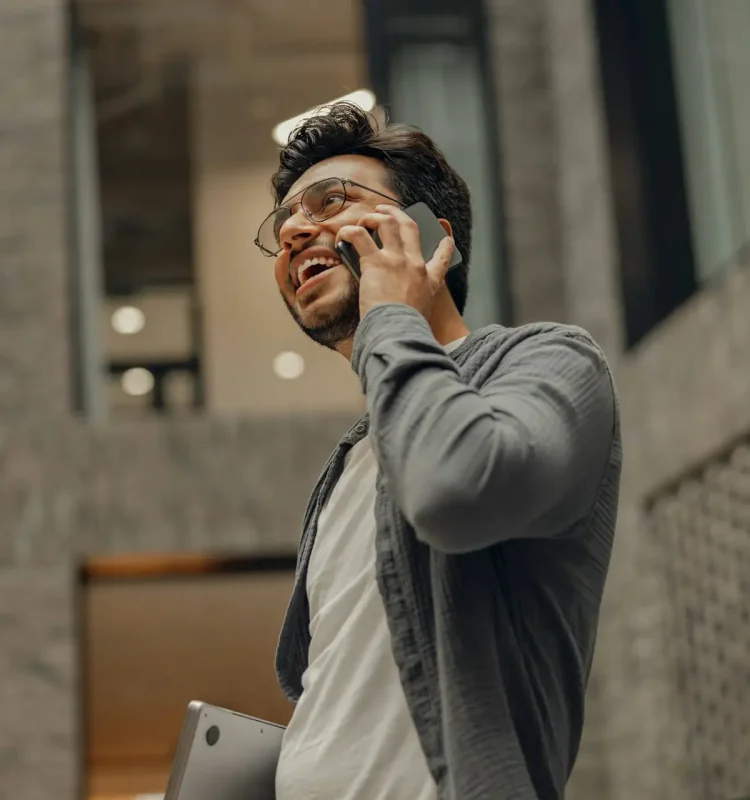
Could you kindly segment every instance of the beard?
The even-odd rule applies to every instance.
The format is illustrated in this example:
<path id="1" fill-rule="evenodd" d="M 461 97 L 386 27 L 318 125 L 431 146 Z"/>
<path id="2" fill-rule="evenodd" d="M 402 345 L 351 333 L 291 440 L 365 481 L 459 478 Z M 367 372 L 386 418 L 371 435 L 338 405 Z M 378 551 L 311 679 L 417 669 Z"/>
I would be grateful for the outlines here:
<path id="1" fill-rule="evenodd" d="M 335 307 L 324 313 L 316 313 L 313 319 L 305 321 L 297 310 L 282 296 L 290 313 L 299 327 L 310 339 L 319 344 L 330 349 L 335 349 L 339 343 L 354 338 L 360 319 L 358 286 L 352 281 L 349 286 L 346 294 Z"/>

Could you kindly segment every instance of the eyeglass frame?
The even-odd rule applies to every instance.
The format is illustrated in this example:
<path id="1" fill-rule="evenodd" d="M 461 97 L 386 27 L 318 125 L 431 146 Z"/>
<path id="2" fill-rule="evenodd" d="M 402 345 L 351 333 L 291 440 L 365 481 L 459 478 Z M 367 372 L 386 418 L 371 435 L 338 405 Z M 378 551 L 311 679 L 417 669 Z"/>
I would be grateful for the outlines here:
<path id="1" fill-rule="evenodd" d="M 290 219 L 293 215 L 292 208 L 299 203 L 306 217 L 312 222 L 322 222 L 335 216 L 344 208 L 348 199 L 346 188 L 349 185 L 371 192 L 398 205 L 401 210 L 405 207 L 403 203 L 395 198 L 372 188 L 349 179 L 344 179 L 333 176 L 328 178 L 323 178 L 314 182 L 293 196 L 289 200 L 299 196 L 299 200 L 289 206 L 281 204 L 274 208 L 260 224 L 254 243 L 264 256 L 271 258 L 277 257 L 283 251 L 283 246 L 274 252 L 269 251 L 260 242 L 260 232 L 268 220 L 282 208 L 287 208 Z M 344 197 L 341 207 L 328 216 L 315 220 L 307 211 L 303 203 L 304 194 L 318 184 L 336 179 L 341 182 L 344 190 Z"/>

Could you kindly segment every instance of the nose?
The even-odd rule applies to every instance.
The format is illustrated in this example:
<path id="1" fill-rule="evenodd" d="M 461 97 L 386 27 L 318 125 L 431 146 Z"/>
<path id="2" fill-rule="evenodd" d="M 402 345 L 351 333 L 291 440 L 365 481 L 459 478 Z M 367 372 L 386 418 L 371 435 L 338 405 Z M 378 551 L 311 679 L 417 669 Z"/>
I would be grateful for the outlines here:
<path id="1" fill-rule="evenodd" d="M 279 243 L 283 250 L 288 251 L 295 249 L 304 242 L 318 235 L 319 231 L 318 224 L 309 219 L 300 208 L 286 220 L 279 231 Z"/>

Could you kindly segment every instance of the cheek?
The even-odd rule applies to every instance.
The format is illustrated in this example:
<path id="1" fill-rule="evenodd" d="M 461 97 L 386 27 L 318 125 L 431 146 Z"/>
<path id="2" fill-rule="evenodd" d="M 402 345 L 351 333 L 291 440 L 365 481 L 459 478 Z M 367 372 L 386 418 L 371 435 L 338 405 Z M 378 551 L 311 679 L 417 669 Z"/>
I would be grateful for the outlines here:
<path id="1" fill-rule="evenodd" d="M 285 259 L 279 259 L 274 266 L 274 273 L 277 284 L 281 290 L 288 288 L 288 266 Z"/>
<path id="2" fill-rule="evenodd" d="M 344 210 L 328 221 L 327 227 L 330 232 L 335 235 L 342 227 L 352 225 L 357 225 L 364 215 L 370 212 L 361 206 L 355 205 Z"/>

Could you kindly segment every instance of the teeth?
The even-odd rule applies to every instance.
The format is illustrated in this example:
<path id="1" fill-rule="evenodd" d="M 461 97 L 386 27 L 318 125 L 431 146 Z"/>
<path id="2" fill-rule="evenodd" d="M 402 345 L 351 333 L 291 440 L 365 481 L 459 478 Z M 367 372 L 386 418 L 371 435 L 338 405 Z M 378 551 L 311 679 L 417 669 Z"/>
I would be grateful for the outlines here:
<path id="1" fill-rule="evenodd" d="M 313 257 L 315 258 L 305 260 L 298 268 L 298 281 L 301 285 L 307 278 L 305 271 L 316 265 L 323 265 L 330 268 L 339 265 L 341 262 L 337 259 L 329 257 Z"/>

